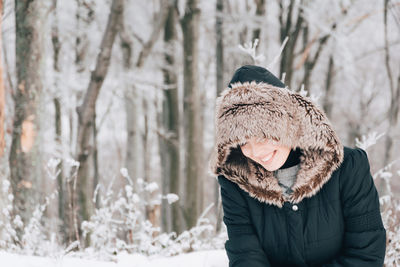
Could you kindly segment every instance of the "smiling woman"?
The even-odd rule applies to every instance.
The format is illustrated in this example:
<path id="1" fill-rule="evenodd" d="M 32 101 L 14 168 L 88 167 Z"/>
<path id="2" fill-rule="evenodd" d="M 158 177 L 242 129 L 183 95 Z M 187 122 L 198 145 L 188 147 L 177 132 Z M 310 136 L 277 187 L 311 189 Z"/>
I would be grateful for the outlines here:
<path id="1" fill-rule="evenodd" d="M 212 172 L 218 176 L 224 213 L 223 220 L 227 227 L 229 240 L 224 244 L 231 266 L 237 267 L 296 266 L 383 266 L 386 243 L 386 232 L 383 226 L 380 211 L 378 194 L 370 172 L 368 157 L 363 149 L 343 146 L 325 114 L 306 97 L 291 91 L 277 78 L 267 70 L 261 67 L 248 65 L 240 68 L 236 71 L 229 85 L 217 99 L 215 116 L 216 140 L 213 154 L 210 163 Z"/>

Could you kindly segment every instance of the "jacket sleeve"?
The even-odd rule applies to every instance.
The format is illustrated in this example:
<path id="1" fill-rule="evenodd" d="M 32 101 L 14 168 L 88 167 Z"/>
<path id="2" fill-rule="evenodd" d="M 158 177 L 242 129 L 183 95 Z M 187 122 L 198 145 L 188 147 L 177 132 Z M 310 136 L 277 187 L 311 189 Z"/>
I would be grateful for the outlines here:
<path id="1" fill-rule="evenodd" d="M 236 184 L 228 180 L 223 176 L 219 175 L 218 179 L 221 189 L 221 197 L 224 213 L 223 220 L 227 228 L 228 235 L 228 239 L 225 244 L 225 248 L 229 261 L 229 267 L 267 267 L 271 266 L 255 232 L 251 221 L 247 204 L 245 200 L 238 190 L 240 189 Z"/>
<path id="2" fill-rule="evenodd" d="M 345 225 L 345 229 L 343 245 L 341 253 L 331 262 L 324 265 L 324 267 L 353 266 L 369 266 L 374 267 L 383 266 L 386 247 L 386 232 L 383 225 L 380 210 L 378 194 L 370 171 L 370 166 L 366 152 L 360 148 L 355 148 L 345 161 L 340 178 L 340 191 Z"/>

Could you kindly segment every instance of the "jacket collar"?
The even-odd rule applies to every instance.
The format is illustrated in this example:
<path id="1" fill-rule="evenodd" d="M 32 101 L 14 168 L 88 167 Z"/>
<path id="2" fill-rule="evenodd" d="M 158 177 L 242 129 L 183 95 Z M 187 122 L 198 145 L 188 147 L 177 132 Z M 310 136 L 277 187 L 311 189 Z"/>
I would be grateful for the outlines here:
<path id="1" fill-rule="evenodd" d="M 242 83 L 238 82 L 225 89 L 217 99 L 215 117 L 216 141 L 210 163 L 210 169 L 213 175 L 221 175 L 234 182 L 252 197 L 266 203 L 282 207 L 284 202 L 300 203 L 304 198 L 314 196 L 330 178 L 332 173 L 340 166 L 343 160 L 343 146 L 322 109 L 318 108 L 309 98 L 291 91 L 287 88 L 281 88 L 265 83 L 248 82 Z M 284 196 L 282 190 L 272 172 L 267 170 L 254 161 L 244 156 L 241 152 L 239 145 L 244 143 L 251 137 L 269 138 L 273 143 L 287 146 L 292 148 L 299 147 L 303 153 L 300 159 L 300 166 L 295 183 L 292 187 L 293 192 L 287 200 Z"/>

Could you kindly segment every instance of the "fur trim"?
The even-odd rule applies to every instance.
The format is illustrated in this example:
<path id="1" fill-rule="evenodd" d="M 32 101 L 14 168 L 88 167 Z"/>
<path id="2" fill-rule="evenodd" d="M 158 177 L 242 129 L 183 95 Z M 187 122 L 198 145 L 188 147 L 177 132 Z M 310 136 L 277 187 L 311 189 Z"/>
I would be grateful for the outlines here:
<path id="1" fill-rule="evenodd" d="M 324 112 L 307 98 L 286 88 L 280 88 L 264 83 L 248 82 L 242 83 L 238 82 L 225 89 L 217 99 L 215 117 L 216 141 L 210 162 L 210 170 L 213 175 L 221 175 L 234 182 L 251 196 L 262 202 L 282 207 L 284 202 L 299 203 L 305 198 L 314 196 L 330 178 L 332 173 L 340 166 L 343 160 L 343 147 Z M 298 147 L 303 151 L 300 160 L 300 166 L 295 183 L 292 187 L 293 192 L 288 199 L 284 198 L 282 190 L 272 172 L 267 170 L 259 164 L 242 154 L 239 145 L 245 143 L 250 137 L 269 138 L 273 144 L 279 144 L 294 148 Z"/>

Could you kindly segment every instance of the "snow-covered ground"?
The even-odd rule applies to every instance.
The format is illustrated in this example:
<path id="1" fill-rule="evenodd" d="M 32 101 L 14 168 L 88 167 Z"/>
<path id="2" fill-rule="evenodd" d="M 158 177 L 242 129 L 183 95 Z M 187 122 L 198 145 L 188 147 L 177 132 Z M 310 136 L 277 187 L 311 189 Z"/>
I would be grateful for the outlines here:
<path id="1" fill-rule="evenodd" d="M 178 255 L 179 256 L 169 257 L 149 258 L 143 255 L 122 253 L 116 257 L 116 262 L 111 262 L 91 260 L 76 258 L 68 256 L 57 258 L 31 256 L 27 256 L 0 251 L 0 265 L 6 267 L 86 267 L 90 266 L 103 267 L 188 267 L 224 267 L 228 266 L 228 260 L 224 250 L 211 250 L 207 251 L 202 251 Z"/>

